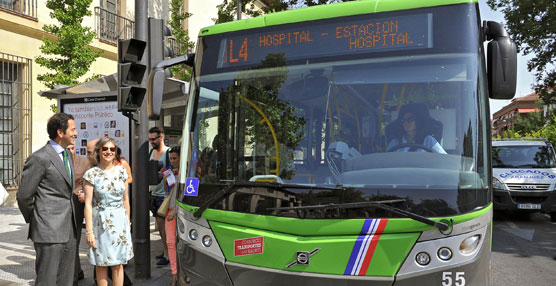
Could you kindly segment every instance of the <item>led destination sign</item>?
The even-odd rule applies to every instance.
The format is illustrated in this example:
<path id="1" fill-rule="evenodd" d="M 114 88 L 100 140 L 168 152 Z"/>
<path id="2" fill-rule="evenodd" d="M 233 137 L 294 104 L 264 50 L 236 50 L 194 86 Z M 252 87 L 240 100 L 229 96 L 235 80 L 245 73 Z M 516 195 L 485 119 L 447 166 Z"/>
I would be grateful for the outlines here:
<path id="1" fill-rule="evenodd" d="M 344 54 L 392 51 L 410 49 L 432 48 L 432 13 L 370 19 L 359 16 L 355 19 L 334 23 L 314 24 L 310 26 L 275 30 L 221 39 L 217 68 L 221 68 L 260 63 L 269 54 L 284 53 L 287 60 L 306 58 L 311 58 Z"/>

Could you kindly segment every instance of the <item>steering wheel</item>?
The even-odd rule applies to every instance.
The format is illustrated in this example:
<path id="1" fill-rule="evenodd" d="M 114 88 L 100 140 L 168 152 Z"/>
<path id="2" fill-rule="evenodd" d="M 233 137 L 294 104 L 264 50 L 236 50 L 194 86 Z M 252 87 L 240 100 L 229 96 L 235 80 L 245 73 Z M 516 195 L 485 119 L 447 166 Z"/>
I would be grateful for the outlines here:
<path id="1" fill-rule="evenodd" d="M 421 144 L 411 143 L 404 143 L 402 144 L 401 144 L 394 146 L 387 150 L 387 152 L 393 152 L 396 150 L 403 148 L 410 147 L 410 148 L 412 147 L 424 150 L 428 152 L 434 153 L 434 151 L 430 148 L 426 146 Z"/>

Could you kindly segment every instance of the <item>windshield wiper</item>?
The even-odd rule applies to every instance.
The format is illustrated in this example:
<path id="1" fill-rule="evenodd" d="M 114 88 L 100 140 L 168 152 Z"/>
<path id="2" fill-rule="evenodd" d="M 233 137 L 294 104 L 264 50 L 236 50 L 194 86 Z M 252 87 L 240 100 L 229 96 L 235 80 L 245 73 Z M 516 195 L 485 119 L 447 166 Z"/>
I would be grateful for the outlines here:
<path id="1" fill-rule="evenodd" d="M 277 189 L 296 189 L 319 190 L 345 190 L 345 187 L 336 187 L 314 186 L 310 185 L 288 184 L 277 183 L 267 182 L 261 182 L 245 181 L 239 182 L 231 181 L 233 182 L 228 182 L 228 184 L 218 192 L 216 193 L 210 198 L 202 205 L 201 205 L 197 211 L 193 213 L 193 217 L 199 218 L 206 209 L 216 202 L 220 200 L 226 196 L 234 192 L 239 188 L 244 187 L 263 187 Z"/>
<path id="2" fill-rule="evenodd" d="M 347 203 L 336 204 L 332 203 L 324 205 L 300 206 L 290 207 L 267 208 L 267 210 L 300 210 L 323 209 L 349 209 L 356 208 L 375 207 L 383 209 L 395 213 L 404 217 L 413 219 L 415 220 L 435 227 L 442 231 L 446 231 L 451 227 L 446 223 L 442 222 L 438 222 L 414 213 L 397 208 L 387 205 L 388 204 L 402 202 L 407 201 L 404 199 L 398 199 L 394 200 L 374 201 L 365 202 Z"/>
<path id="3" fill-rule="evenodd" d="M 507 164 L 497 164 L 492 166 L 494 167 L 492 168 L 515 168 L 515 166 Z"/>
<path id="4" fill-rule="evenodd" d="M 535 168 L 539 166 L 536 164 L 524 164 L 516 166 L 516 168 Z"/>

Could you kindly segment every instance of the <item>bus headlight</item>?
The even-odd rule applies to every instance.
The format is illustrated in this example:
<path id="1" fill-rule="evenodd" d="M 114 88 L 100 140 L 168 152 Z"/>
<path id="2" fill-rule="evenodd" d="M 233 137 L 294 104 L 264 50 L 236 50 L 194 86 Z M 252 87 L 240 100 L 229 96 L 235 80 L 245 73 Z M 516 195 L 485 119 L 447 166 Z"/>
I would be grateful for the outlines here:
<path id="1" fill-rule="evenodd" d="M 492 185 L 493 189 L 495 189 L 508 190 L 505 184 L 503 183 L 498 179 L 494 177 L 492 179 Z"/>
<path id="2" fill-rule="evenodd" d="M 459 249 L 460 253 L 463 255 L 468 255 L 472 253 L 476 250 L 479 245 L 480 240 L 481 236 L 477 234 L 470 237 L 461 242 Z"/>
<path id="3" fill-rule="evenodd" d="M 421 252 L 417 254 L 415 259 L 418 264 L 422 266 L 425 266 L 429 264 L 431 260 L 431 258 L 429 254 L 425 252 Z"/>
<path id="4" fill-rule="evenodd" d="M 446 247 L 443 247 L 439 249 L 437 253 L 439 259 L 444 260 L 442 261 L 447 261 L 452 258 L 452 252 L 450 248 Z"/>
<path id="5" fill-rule="evenodd" d="M 208 235 L 206 235 L 202 238 L 202 242 L 203 246 L 208 247 L 210 247 L 212 244 L 212 238 Z"/>
<path id="6" fill-rule="evenodd" d="M 189 238 L 192 240 L 196 240 L 198 237 L 198 231 L 195 229 L 191 229 L 189 232 Z"/>

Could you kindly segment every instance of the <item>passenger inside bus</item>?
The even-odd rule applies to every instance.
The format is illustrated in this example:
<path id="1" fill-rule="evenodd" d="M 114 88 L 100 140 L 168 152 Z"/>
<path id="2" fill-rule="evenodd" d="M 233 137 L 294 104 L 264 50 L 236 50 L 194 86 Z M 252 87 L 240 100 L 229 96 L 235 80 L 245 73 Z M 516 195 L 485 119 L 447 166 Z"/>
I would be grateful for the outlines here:
<path id="1" fill-rule="evenodd" d="M 402 106 L 399 113 L 398 118 L 386 127 L 386 136 L 388 141 L 387 152 L 432 152 L 446 154 L 446 152 L 440 144 L 442 133 L 442 124 L 431 117 L 427 108 L 424 104 L 418 103 L 413 103 Z"/>

